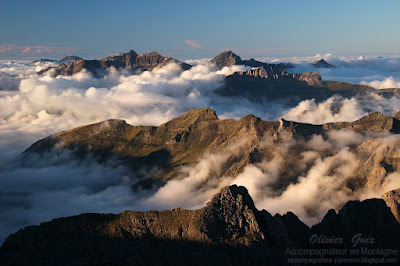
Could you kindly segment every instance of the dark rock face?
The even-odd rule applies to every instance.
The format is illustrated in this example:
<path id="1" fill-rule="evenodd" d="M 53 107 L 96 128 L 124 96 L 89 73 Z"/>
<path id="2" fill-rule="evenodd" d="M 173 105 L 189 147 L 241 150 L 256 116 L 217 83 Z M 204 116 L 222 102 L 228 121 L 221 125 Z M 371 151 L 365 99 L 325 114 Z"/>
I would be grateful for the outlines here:
<path id="1" fill-rule="evenodd" d="M 316 60 L 316 61 L 312 63 L 312 65 L 318 68 L 335 68 L 335 67 L 327 62 L 323 59 L 319 59 L 321 60 Z"/>
<path id="2" fill-rule="evenodd" d="M 334 129 L 347 128 L 356 131 L 370 130 L 378 132 L 385 130 L 387 130 L 393 133 L 398 134 L 400 133 L 400 121 L 394 117 L 386 116 L 381 113 L 377 112 L 373 112 L 353 122 L 346 122 L 328 123 L 323 126 L 327 129 Z"/>
<path id="3" fill-rule="evenodd" d="M 219 194 L 215 195 L 202 211 L 204 219 L 206 233 L 213 242 L 223 241 L 224 242 L 243 243 L 241 244 L 249 245 L 254 242 L 262 242 L 266 238 L 262 231 L 261 225 L 258 222 L 256 216 L 258 212 L 255 207 L 253 201 L 244 187 L 231 186 L 223 189 Z"/>
<path id="4" fill-rule="evenodd" d="M 354 245 L 351 239 L 356 234 L 361 233 L 370 236 L 376 240 L 375 244 L 381 247 L 398 248 L 400 227 L 382 200 L 375 199 L 362 202 L 348 202 L 338 214 L 333 211 L 329 212 L 321 223 L 310 229 L 305 225 L 292 213 L 272 217 L 266 210 L 258 211 L 245 188 L 234 185 L 225 188 L 211 199 L 204 208 L 197 210 L 176 209 L 159 212 L 154 211 L 140 212 L 126 211 L 119 214 L 84 214 L 76 216 L 56 219 L 37 226 L 29 226 L 8 237 L 0 249 L 0 261 L 2 265 L 41 265 L 45 264 L 60 265 L 102 265 L 106 264 L 119 265 L 289 265 L 288 259 L 298 257 L 287 253 L 290 248 L 321 248 L 327 245 L 310 243 L 310 234 L 320 234 L 333 235 L 343 238 L 343 244 L 335 247 Z M 363 246 L 370 244 L 359 244 Z"/>
<path id="5" fill-rule="evenodd" d="M 338 237 L 343 238 L 343 246 L 353 246 L 355 241 L 354 239 L 355 235 L 360 234 L 366 238 L 371 237 L 374 240 L 367 244 L 371 247 L 378 247 L 382 248 L 387 247 L 391 247 L 391 248 L 400 246 L 400 224 L 397 222 L 390 209 L 382 199 L 369 199 L 361 202 L 357 201 L 350 201 L 336 214 L 335 210 L 330 210 L 321 222 L 311 228 L 311 232 L 330 237 Z"/>
<path id="6" fill-rule="evenodd" d="M 157 67 L 161 67 L 169 63 L 174 62 L 180 65 L 185 70 L 189 69 L 191 66 L 185 63 L 180 62 L 177 60 L 170 57 L 165 57 L 155 52 L 138 55 L 135 51 L 132 50 L 127 53 L 122 53 L 104 58 L 99 60 L 87 60 L 79 59 L 69 63 L 63 63 L 54 68 L 50 67 L 37 73 L 40 75 L 47 73 L 53 76 L 64 75 L 68 76 L 79 72 L 85 70 L 93 74 L 94 76 L 98 77 L 102 75 L 104 70 L 113 67 L 117 69 L 126 68 L 133 70 L 131 71 L 142 70 L 151 70 Z"/>

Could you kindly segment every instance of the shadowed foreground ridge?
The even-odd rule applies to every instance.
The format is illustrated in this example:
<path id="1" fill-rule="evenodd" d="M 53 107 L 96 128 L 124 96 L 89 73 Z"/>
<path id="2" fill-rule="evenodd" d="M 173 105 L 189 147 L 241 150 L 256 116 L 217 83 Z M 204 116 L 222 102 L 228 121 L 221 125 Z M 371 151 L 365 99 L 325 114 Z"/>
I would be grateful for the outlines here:
<path id="1" fill-rule="evenodd" d="M 140 212 L 126 211 L 119 214 L 84 214 L 76 216 L 56 219 L 37 226 L 29 226 L 8 237 L 0 250 L 0 265 L 155 265 L 288 265 L 287 249 L 295 247 L 315 247 L 308 240 L 311 234 L 326 234 L 344 238 L 345 242 L 337 247 L 345 247 L 350 245 L 348 236 L 359 233 L 368 234 L 375 239 L 377 244 L 392 248 L 398 248 L 400 227 L 383 200 L 376 199 L 362 202 L 349 202 L 337 215 L 333 210 L 329 212 L 321 223 L 310 229 L 306 226 L 292 213 L 272 217 L 266 210 L 258 211 L 248 193 L 246 188 L 234 185 L 225 188 L 211 199 L 203 209 L 193 210 L 175 209 L 161 212 L 153 211 Z M 368 217 L 367 223 L 362 221 Z"/>

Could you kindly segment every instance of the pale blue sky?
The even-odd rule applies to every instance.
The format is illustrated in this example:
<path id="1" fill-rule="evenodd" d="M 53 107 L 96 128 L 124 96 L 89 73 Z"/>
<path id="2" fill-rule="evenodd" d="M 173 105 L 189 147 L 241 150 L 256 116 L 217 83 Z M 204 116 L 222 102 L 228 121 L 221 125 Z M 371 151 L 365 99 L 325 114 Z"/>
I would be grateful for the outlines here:
<path id="1" fill-rule="evenodd" d="M 64 54 L 71 53 L 87 58 L 103 57 L 109 54 L 124 52 L 132 49 L 139 53 L 155 51 L 181 59 L 212 57 L 224 50 L 232 50 L 244 57 L 289 56 L 302 56 L 326 53 L 342 55 L 375 55 L 400 54 L 400 0 L 373 1 L 365 0 L 334 0 L 238 1 L 164 1 L 131 1 L 73 0 L 65 1 L 43 0 L 0 0 L 0 59 L 49 57 L 58 58 Z"/>

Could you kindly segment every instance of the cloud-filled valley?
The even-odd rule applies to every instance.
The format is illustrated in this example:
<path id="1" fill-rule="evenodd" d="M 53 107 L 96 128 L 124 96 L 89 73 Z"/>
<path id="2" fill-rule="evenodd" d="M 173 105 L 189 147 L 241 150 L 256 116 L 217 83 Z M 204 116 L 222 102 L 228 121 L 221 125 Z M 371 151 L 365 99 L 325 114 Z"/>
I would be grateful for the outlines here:
<path id="1" fill-rule="evenodd" d="M 35 75 L 38 71 L 52 64 L 32 64 L 20 61 L 0 61 L 0 217 L 7 217 L 0 222 L 0 243 L 9 234 L 26 225 L 35 224 L 58 217 L 78 214 L 84 212 L 119 212 L 126 210 L 166 209 L 174 207 L 199 208 L 222 187 L 232 184 L 245 185 L 254 199 L 257 207 L 266 209 L 272 213 L 294 212 L 309 225 L 319 221 L 328 209 L 341 207 L 347 200 L 379 196 L 388 190 L 400 187 L 399 177 L 393 174 L 386 178 L 382 190 L 375 187 L 362 187 L 350 192 L 342 189 L 341 184 L 349 182 L 363 159 L 355 150 L 366 141 L 380 139 L 379 149 L 397 148 L 398 137 L 387 132 L 365 134 L 347 130 L 334 131 L 325 138 L 314 136 L 308 140 L 297 140 L 290 136 L 282 136 L 282 140 L 276 145 L 271 138 L 265 138 L 261 145 L 264 150 L 273 150 L 272 159 L 246 166 L 240 175 L 220 177 L 218 173 L 225 161 L 241 147 L 242 143 L 237 143 L 218 154 L 204 154 L 195 166 L 182 166 L 179 170 L 179 176 L 159 188 L 133 191 L 131 187 L 138 179 L 138 173 L 112 160 L 100 164 L 91 158 L 78 160 L 69 152 L 63 151 L 28 157 L 20 154 L 30 145 L 46 136 L 77 127 L 114 118 L 126 120 L 127 124 L 158 126 L 193 108 L 209 107 L 215 111 L 220 119 L 240 119 L 249 113 L 268 121 L 275 121 L 282 117 L 288 120 L 316 124 L 344 121 L 354 121 L 371 112 L 380 112 L 391 117 L 399 110 L 400 98 L 397 94 L 389 95 L 370 93 L 349 98 L 336 95 L 319 102 L 314 99 L 300 101 L 293 105 L 283 101 L 263 99 L 255 102 L 240 96 L 229 97 L 220 95 L 216 92 L 224 83 L 224 78 L 234 72 L 251 69 L 244 66 L 235 66 L 219 68 L 200 59 L 192 69 L 184 71 L 177 64 L 171 63 L 163 67 L 140 73 L 111 69 L 102 78 L 96 78 L 84 71 L 71 76 L 52 77 Z M 368 85 L 380 89 L 400 87 L 400 57 L 338 57 L 331 55 L 317 56 L 307 58 L 266 58 L 270 62 L 292 62 L 295 66 L 290 72 L 320 71 L 324 80 L 334 80 Z M 337 68 L 330 69 L 317 69 L 308 63 L 322 57 Z M 281 175 L 289 161 L 295 174 Z"/>

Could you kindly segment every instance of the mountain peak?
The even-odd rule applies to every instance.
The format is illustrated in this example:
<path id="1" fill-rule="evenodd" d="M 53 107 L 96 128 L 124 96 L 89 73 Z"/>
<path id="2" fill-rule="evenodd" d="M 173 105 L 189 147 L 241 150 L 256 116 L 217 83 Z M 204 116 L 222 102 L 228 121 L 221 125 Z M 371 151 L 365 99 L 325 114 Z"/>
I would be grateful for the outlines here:
<path id="1" fill-rule="evenodd" d="M 312 63 L 313 66 L 320 68 L 334 68 L 334 66 L 330 64 L 323 59 L 319 59 L 321 60 L 317 60 Z"/>
<path id="2" fill-rule="evenodd" d="M 238 65 L 242 64 L 242 61 L 240 57 L 231 51 L 226 51 L 221 53 L 212 59 L 210 62 L 220 66 L 227 66 Z"/>
<path id="3" fill-rule="evenodd" d="M 400 118 L 400 111 L 397 111 L 399 112 L 395 112 L 397 113 L 392 116 L 392 117 L 399 120 Z"/>
<path id="4" fill-rule="evenodd" d="M 78 60 L 82 60 L 83 58 L 76 56 L 72 55 L 68 55 L 66 56 L 60 60 L 58 61 L 64 63 L 68 63 Z"/>
<path id="5" fill-rule="evenodd" d="M 221 191 L 212 198 L 202 210 L 203 216 L 205 223 L 205 231 L 209 238 L 215 241 L 219 241 L 223 239 L 230 241 L 243 243 L 247 245 L 265 240 L 265 236 L 262 230 L 262 226 L 257 218 L 258 212 L 254 205 L 253 201 L 245 187 L 235 185 L 231 185 L 222 189 Z"/>
<path id="6" fill-rule="evenodd" d="M 173 119 L 162 125 L 164 125 L 164 126 L 180 128 L 189 127 L 190 125 L 197 124 L 201 122 L 208 121 L 219 120 L 218 116 L 217 116 L 215 111 L 209 108 L 201 108 L 199 109 L 192 109 Z"/>
<path id="7" fill-rule="evenodd" d="M 232 185 L 223 188 L 218 194 L 214 195 L 214 197 L 207 203 L 207 207 L 212 208 L 224 209 L 227 208 L 240 208 L 242 209 L 247 208 L 252 210 L 256 209 L 253 201 L 246 188 L 242 186 Z"/>
<path id="8" fill-rule="evenodd" d="M 199 117 L 202 121 L 213 120 L 217 120 L 219 119 L 215 111 L 207 107 L 203 108 L 197 109 L 195 109 L 199 115 Z"/>
<path id="9" fill-rule="evenodd" d="M 358 232 L 365 236 L 371 236 L 375 235 L 377 243 L 381 245 L 395 241 L 399 235 L 399 225 L 384 200 L 374 198 L 361 201 L 348 201 L 337 213 L 333 210 L 331 210 L 326 214 L 321 223 L 313 226 L 312 230 L 323 234 L 332 235 L 346 239 L 350 239 L 354 236 L 354 232 Z M 381 229 L 379 236 L 376 232 L 377 228 Z"/>

